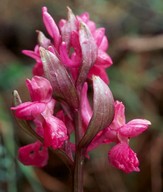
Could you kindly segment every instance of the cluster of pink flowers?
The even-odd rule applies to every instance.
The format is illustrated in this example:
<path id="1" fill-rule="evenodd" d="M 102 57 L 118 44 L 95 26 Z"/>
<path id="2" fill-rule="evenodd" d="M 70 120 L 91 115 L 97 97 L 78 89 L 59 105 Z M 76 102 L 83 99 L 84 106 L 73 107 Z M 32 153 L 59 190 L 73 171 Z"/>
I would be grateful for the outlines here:
<path id="1" fill-rule="evenodd" d="M 60 20 L 58 27 L 48 12 L 46 7 L 42 8 L 43 21 L 47 31 L 51 38 L 50 40 L 40 31 L 38 31 L 38 43 L 33 51 L 24 50 L 23 53 L 35 59 L 36 63 L 33 69 L 34 76 L 31 80 L 27 79 L 26 84 L 30 94 L 31 100 L 10 108 L 15 111 L 15 116 L 20 119 L 33 122 L 35 131 L 43 140 L 21 147 L 18 152 L 18 157 L 21 162 L 26 165 L 31 165 L 41 167 L 46 165 L 48 161 L 48 148 L 55 150 L 62 150 L 74 162 L 74 153 L 80 148 L 84 148 L 86 158 L 89 152 L 103 143 L 108 144 L 114 141 L 115 145 L 108 153 L 108 157 L 111 164 L 127 173 L 134 171 L 139 171 L 139 162 L 136 155 L 129 146 L 129 142 L 130 138 L 137 136 L 146 130 L 150 124 L 149 120 L 141 119 L 136 119 L 132 120 L 127 123 L 125 121 L 124 105 L 118 101 L 114 101 L 112 94 L 108 86 L 109 80 L 105 69 L 112 65 L 112 61 L 110 57 L 106 52 L 108 48 L 108 42 L 104 28 L 97 28 L 94 22 L 89 19 L 89 14 L 85 13 L 76 17 L 68 7 L 68 20 Z M 90 101 L 91 97 L 88 97 L 88 88 L 93 89 L 93 98 L 91 103 Z M 71 140 L 71 134 L 75 134 L 75 144 Z"/>

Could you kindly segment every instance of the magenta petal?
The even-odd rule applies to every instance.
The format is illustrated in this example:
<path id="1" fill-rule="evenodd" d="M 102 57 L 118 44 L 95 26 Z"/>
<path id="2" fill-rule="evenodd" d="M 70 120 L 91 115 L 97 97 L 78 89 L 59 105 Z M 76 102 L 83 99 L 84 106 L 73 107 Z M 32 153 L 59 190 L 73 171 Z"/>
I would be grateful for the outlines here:
<path id="1" fill-rule="evenodd" d="M 42 11 L 43 17 L 43 21 L 47 30 L 50 35 L 54 40 L 56 48 L 57 47 L 58 47 L 59 44 L 61 39 L 59 30 L 55 22 L 51 16 L 47 11 L 47 8 L 45 7 L 43 7 Z"/>
<path id="2" fill-rule="evenodd" d="M 93 35 L 96 41 L 97 47 L 98 45 L 98 48 L 101 43 L 105 33 L 105 28 L 99 28 L 98 30 L 97 28 Z"/>
<path id="3" fill-rule="evenodd" d="M 52 115 L 54 113 L 54 109 L 56 102 L 54 99 L 51 99 L 47 104 L 46 102 L 46 107 L 44 111 L 43 112 L 44 117 L 46 115 L 47 116 L 48 115 Z"/>
<path id="4" fill-rule="evenodd" d="M 36 63 L 34 66 L 32 71 L 33 75 L 40 76 L 44 76 L 44 72 L 42 62 L 38 62 L 40 63 Z"/>
<path id="5" fill-rule="evenodd" d="M 68 136 L 67 138 L 67 129 L 65 125 L 62 121 L 57 118 L 53 116 L 47 116 L 44 120 L 43 126 L 44 128 L 44 142 L 45 146 L 49 147 L 53 147 L 55 149 L 61 148 L 65 140 L 67 140 Z"/>
<path id="6" fill-rule="evenodd" d="M 87 83 L 85 83 L 82 90 L 81 102 L 81 106 L 82 118 L 86 126 L 88 126 L 90 120 L 92 116 L 92 112 L 93 113 L 88 100 L 87 95 L 88 86 Z"/>
<path id="7" fill-rule="evenodd" d="M 109 157 L 110 163 L 117 168 L 122 170 L 123 171 L 127 173 L 133 172 L 134 171 L 139 172 L 140 170 L 138 166 L 139 166 L 139 161 L 137 157 L 135 152 L 133 151 L 132 150 L 127 143 L 120 143 L 116 145 L 110 150 L 110 151 L 108 155 Z"/>
<path id="8" fill-rule="evenodd" d="M 72 64 L 70 59 L 69 56 L 66 43 L 64 42 L 62 42 L 60 46 L 59 52 L 60 50 L 60 55 L 62 63 L 66 66 L 69 66 L 70 68 L 71 64 Z"/>
<path id="9" fill-rule="evenodd" d="M 34 59 L 38 62 L 42 62 L 41 61 L 39 54 L 33 51 L 29 50 L 23 50 L 22 53 Z"/>
<path id="10" fill-rule="evenodd" d="M 104 142 L 105 138 L 105 131 L 103 130 L 99 132 L 94 138 L 88 146 L 87 150 L 86 153 L 87 151 L 86 156 L 88 152 L 93 150 L 97 147 L 101 145 L 102 144 L 107 142 Z"/>
<path id="11" fill-rule="evenodd" d="M 60 30 L 62 30 L 62 26 L 63 28 L 64 26 L 65 25 L 67 21 L 65 19 L 61 19 L 58 24 Z"/>
<path id="12" fill-rule="evenodd" d="M 77 16 L 78 20 L 80 21 L 80 20 L 86 24 L 89 28 L 92 34 L 94 33 L 96 29 L 96 25 L 95 22 L 91 21 L 89 17 L 89 13 L 86 12 L 84 13 L 79 16 Z"/>
<path id="13" fill-rule="evenodd" d="M 89 72 L 88 77 L 91 79 L 93 75 L 99 76 L 107 85 L 109 82 L 108 76 L 105 69 L 99 66 L 95 65 L 94 65 Z"/>
<path id="14" fill-rule="evenodd" d="M 151 122 L 147 120 L 143 119 L 135 119 L 130 121 L 119 129 L 119 133 L 123 136 L 129 137 L 133 137 L 137 136 L 143 132 L 147 129 L 150 124 L 151 126 Z"/>
<path id="15" fill-rule="evenodd" d="M 114 126 L 113 129 L 109 127 L 112 127 L 110 126 L 107 128 L 105 129 L 103 134 L 106 136 L 104 136 L 105 138 L 103 142 L 106 143 L 114 142 L 117 143 L 119 142 L 119 140 L 117 136 L 117 131 L 118 130 L 114 129 Z"/>
<path id="16" fill-rule="evenodd" d="M 82 56 L 81 49 L 79 39 L 79 34 L 77 32 L 73 31 L 72 33 L 71 31 L 71 37 L 70 42 L 72 46 L 73 47 L 75 52 L 79 55 L 80 59 Z"/>
<path id="17" fill-rule="evenodd" d="M 76 17 L 79 18 L 85 23 L 87 23 L 89 20 L 89 13 L 87 12 L 82 13 L 80 16 Z"/>
<path id="18" fill-rule="evenodd" d="M 74 126 L 73 121 L 71 118 L 72 117 L 69 117 L 66 115 L 64 113 L 61 109 L 58 113 L 57 111 L 56 117 L 63 121 L 65 123 L 67 130 L 69 136 L 74 130 Z"/>
<path id="19" fill-rule="evenodd" d="M 106 36 L 104 36 L 102 40 L 100 46 L 99 44 L 99 49 L 104 50 L 102 51 L 106 51 L 108 49 L 109 43 L 108 45 L 108 40 Z"/>
<path id="20" fill-rule="evenodd" d="M 93 21 L 89 21 L 88 20 L 87 25 L 89 28 L 92 34 L 93 33 L 94 33 L 96 29 L 96 25 Z"/>
<path id="21" fill-rule="evenodd" d="M 115 126 L 115 127 L 119 128 L 124 125 L 125 125 L 126 120 L 125 115 L 125 107 L 122 102 L 117 101 L 116 100 L 114 104 L 115 110 L 115 114 L 113 122 Z"/>
<path id="22" fill-rule="evenodd" d="M 98 55 L 96 60 L 95 65 L 97 65 L 101 67 L 106 67 L 104 68 L 109 67 L 112 65 L 112 60 L 110 56 L 105 52 L 99 49 L 98 51 Z"/>
<path id="23" fill-rule="evenodd" d="M 23 103 L 15 107 L 10 107 L 12 108 L 10 109 L 15 111 L 15 116 L 18 118 L 28 120 L 32 120 L 42 113 L 44 110 L 46 106 L 45 103 L 33 102 L 27 102 Z"/>
<path id="24" fill-rule="evenodd" d="M 34 76 L 32 79 L 32 80 L 27 79 L 26 82 L 26 84 L 29 90 L 32 101 L 34 101 L 47 102 L 51 100 L 52 94 L 52 88 L 50 82 L 46 79 L 40 76 Z"/>
<path id="25" fill-rule="evenodd" d="M 37 142 L 24 146 L 20 148 L 19 147 L 18 154 L 18 158 L 21 163 L 25 165 L 29 165 L 33 166 L 42 167 L 46 165 L 48 160 L 48 149 L 42 145 L 43 144 L 38 141 Z"/>
<path id="26" fill-rule="evenodd" d="M 74 63 L 69 57 L 69 52 L 68 54 L 67 46 L 65 42 L 62 42 L 60 46 L 60 55 L 62 63 L 66 66 L 71 67 L 75 67 L 79 64 Z"/>
<path id="27" fill-rule="evenodd" d="M 43 138 L 44 132 L 43 126 L 42 123 L 42 116 L 37 117 L 39 118 L 34 119 L 35 129 L 35 131 L 39 136 Z"/>

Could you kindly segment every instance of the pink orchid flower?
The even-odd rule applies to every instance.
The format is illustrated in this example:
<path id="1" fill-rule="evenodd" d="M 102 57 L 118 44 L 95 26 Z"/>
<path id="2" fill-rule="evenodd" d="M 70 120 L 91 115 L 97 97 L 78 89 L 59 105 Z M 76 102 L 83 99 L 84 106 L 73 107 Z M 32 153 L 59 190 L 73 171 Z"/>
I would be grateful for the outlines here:
<path id="1" fill-rule="evenodd" d="M 38 167 L 42 167 L 46 165 L 48 160 L 48 151 L 47 147 L 44 147 L 42 143 L 38 141 L 35 141 L 37 142 L 21 147 L 20 149 L 19 147 L 18 153 L 18 157 L 19 161 L 25 165 L 29 165 Z"/>
<path id="2" fill-rule="evenodd" d="M 149 121 L 145 119 L 136 119 L 132 120 L 127 123 L 126 124 L 125 112 L 125 108 L 122 102 L 116 101 L 114 105 L 115 107 L 115 113 L 114 118 L 111 124 L 105 131 L 105 141 L 106 143 L 111 141 L 116 143 L 126 141 L 124 142 L 128 142 L 128 139 L 133 137 L 137 136 L 142 133 L 146 130 L 148 129 L 149 125 L 151 125 L 150 121 Z"/>
<path id="3" fill-rule="evenodd" d="M 115 116 L 113 121 L 109 127 L 105 130 L 105 138 L 104 142 L 108 142 L 112 141 L 117 143 L 110 151 L 108 156 L 110 161 L 112 165 L 122 170 L 127 173 L 129 173 L 133 171 L 139 171 L 139 162 L 136 155 L 129 146 L 129 139 L 131 138 L 139 135 L 148 129 L 149 125 L 151 125 L 150 121 L 143 119 L 136 119 L 132 120 L 127 123 L 126 122 L 124 110 L 125 110 L 124 106 L 122 102 L 116 101 L 115 104 Z"/>
<path id="4" fill-rule="evenodd" d="M 111 164 L 127 173 L 134 171 L 139 171 L 139 162 L 136 155 L 129 146 L 129 139 L 131 138 L 139 135 L 148 129 L 149 125 L 151 125 L 150 121 L 143 119 L 136 119 L 132 120 L 127 123 L 126 124 L 125 113 L 125 108 L 122 102 L 116 101 L 114 105 L 115 109 L 115 113 L 114 118 L 110 126 L 99 132 L 95 137 L 88 147 L 85 155 L 88 157 L 88 152 L 99 146 L 100 144 L 105 143 L 110 144 L 108 143 L 115 142 L 116 144 L 110 151 L 108 156 L 111 163 Z M 82 105 L 84 122 L 88 124 L 91 115 L 90 108 L 86 94 L 86 87 L 84 87 L 83 90 L 83 100 Z M 84 111 L 87 111 L 87 117 L 84 116 Z"/>
<path id="5" fill-rule="evenodd" d="M 54 150 L 57 149 L 62 148 L 62 147 L 64 143 L 68 138 L 67 133 L 67 129 L 64 123 L 59 119 L 49 114 L 47 115 L 49 116 L 40 118 L 39 117 L 34 120 L 34 122 L 36 125 L 36 130 L 37 134 L 43 137 L 44 141 L 43 145 L 40 141 L 36 141 L 35 143 L 29 144 L 20 148 L 19 147 L 18 156 L 19 161 L 25 165 L 29 165 L 33 166 L 42 167 L 46 165 L 48 160 L 48 147 L 52 147 Z"/>
<path id="6" fill-rule="evenodd" d="M 21 119 L 28 120 L 33 120 L 36 127 L 35 129 L 36 133 L 44 139 L 44 146 L 38 141 L 32 144 L 27 145 L 19 149 L 19 159 L 22 163 L 26 165 L 41 166 L 45 166 L 48 158 L 48 154 L 47 147 L 51 147 L 55 149 L 61 148 L 64 142 L 68 138 L 67 133 L 67 129 L 63 122 L 60 119 L 53 116 L 55 101 L 52 97 L 52 88 L 50 82 L 46 79 L 40 76 L 34 76 L 31 80 L 27 79 L 26 84 L 29 91 L 30 95 L 32 101 L 23 103 L 15 107 L 10 108 L 15 111 L 16 117 Z"/>
<path id="7" fill-rule="evenodd" d="M 15 107 L 10 108 L 15 111 L 16 118 L 17 117 L 22 119 L 31 120 L 35 118 L 46 110 L 47 112 L 47 109 L 52 110 L 49 108 L 53 108 L 54 106 L 54 99 L 52 99 L 52 88 L 49 81 L 46 79 L 42 77 L 38 76 L 34 76 L 32 79 L 32 80 L 27 79 L 26 82 L 27 87 L 29 91 L 31 98 L 32 101 L 23 103 Z M 51 104 L 48 104 L 49 103 Z"/>

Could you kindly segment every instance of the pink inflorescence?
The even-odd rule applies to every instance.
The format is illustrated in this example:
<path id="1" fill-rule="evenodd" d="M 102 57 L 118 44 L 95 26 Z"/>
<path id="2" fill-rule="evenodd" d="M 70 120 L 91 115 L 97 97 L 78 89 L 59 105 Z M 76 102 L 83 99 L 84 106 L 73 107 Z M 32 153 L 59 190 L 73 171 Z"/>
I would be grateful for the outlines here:
<path id="1" fill-rule="evenodd" d="M 93 74 L 99 76 L 108 84 L 108 77 L 105 69 L 112 65 L 112 61 L 110 57 L 106 52 L 108 48 L 108 41 L 105 35 L 105 28 L 96 28 L 96 24 L 90 20 L 88 13 L 84 13 L 79 16 L 74 16 L 70 9 L 68 9 L 68 20 L 63 20 L 65 19 L 60 20 L 58 27 L 51 16 L 48 12 L 46 7 L 42 8 L 43 21 L 47 31 L 52 39 L 48 39 L 42 32 L 38 31 L 38 40 L 39 44 L 35 47 L 34 51 L 24 50 L 23 49 L 23 53 L 35 59 L 36 63 L 33 70 L 33 75 L 44 75 L 43 64 L 40 55 L 39 47 L 41 46 L 47 49 L 56 54 L 63 64 L 69 69 L 72 76 L 76 79 L 78 74 L 79 69 L 81 66 L 83 58 L 83 55 L 87 54 L 89 58 L 93 55 L 89 55 L 89 50 L 85 49 L 84 51 L 84 44 L 87 43 L 85 38 L 82 36 L 89 36 L 89 40 L 92 45 L 94 50 L 93 52 L 94 56 L 93 60 L 93 64 L 88 74 L 88 78 L 91 78 Z M 83 26 L 88 29 L 86 34 L 83 33 Z"/>
<path id="2" fill-rule="evenodd" d="M 41 138 L 41 141 L 38 140 L 34 143 L 21 147 L 18 152 L 18 158 L 23 164 L 41 167 L 46 165 L 48 161 L 48 148 L 55 150 L 62 150 L 73 162 L 74 154 L 79 147 L 83 147 L 85 152 L 85 156 L 88 157 L 88 152 L 102 144 L 116 143 L 109 152 L 108 157 L 111 164 L 127 173 L 134 171 L 139 171 L 139 162 L 136 154 L 129 146 L 129 142 L 130 138 L 137 136 L 146 130 L 151 123 L 147 120 L 143 119 L 135 119 L 126 123 L 125 114 L 125 108 L 122 102 L 114 101 L 112 94 L 108 86 L 109 80 L 105 70 L 112 65 L 112 61 L 110 57 L 107 53 L 108 43 L 104 28 L 96 28 L 96 24 L 90 20 L 88 12 L 76 17 L 68 7 L 68 20 L 61 19 L 58 26 L 48 12 L 46 7 L 42 7 L 43 22 L 50 37 L 49 39 L 40 31 L 38 31 L 38 44 L 35 46 L 34 51 L 24 50 L 23 53 L 35 59 L 36 63 L 33 69 L 33 79 L 26 79 L 26 85 L 30 94 L 31 101 L 21 103 L 11 108 L 15 112 L 15 116 L 21 120 L 32 121 L 31 129 L 34 129 L 35 133 Z M 93 100 L 91 103 L 87 93 L 90 85 L 93 85 Z M 78 132 L 78 139 L 73 143 L 70 139 L 70 135 L 76 131 Z M 81 121 L 78 125 L 75 123 Z"/>

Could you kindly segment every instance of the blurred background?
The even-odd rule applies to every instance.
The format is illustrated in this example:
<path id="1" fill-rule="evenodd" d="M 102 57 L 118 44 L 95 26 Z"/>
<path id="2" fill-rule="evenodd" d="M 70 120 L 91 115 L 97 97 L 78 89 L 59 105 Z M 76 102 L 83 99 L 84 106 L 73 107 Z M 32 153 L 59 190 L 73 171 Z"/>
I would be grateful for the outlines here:
<path id="1" fill-rule="evenodd" d="M 114 65 L 107 71 L 110 79 L 110 87 L 115 98 L 124 102 L 126 106 L 126 111 L 127 121 L 136 118 L 146 118 L 152 122 L 150 129 L 137 138 L 133 139 L 131 143 L 132 148 L 137 152 L 140 162 L 141 173 L 124 174 L 120 171 L 115 169 L 108 164 L 107 156 L 108 146 L 102 146 L 91 153 L 91 160 L 86 160 L 84 180 L 84 192 L 162 192 L 163 190 L 163 1 L 161 0 L 88 0 L 36 0 L 38 1 L 30 0 L 0 0 L 0 192 L 66 192 L 70 191 L 70 183 L 68 178 L 69 174 L 67 168 L 52 154 L 48 166 L 42 169 L 38 169 L 21 165 L 17 160 L 16 156 L 18 147 L 28 143 L 32 140 L 17 125 L 9 108 L 12 104 L 12 91 L 17 88 L 23 101 L 28 100 L 28 94 L 25 85 L 25 79 L 32 77 L 31 73 L 34 61 L 21 53 L 21 49 L 33 49 L 37 41 L 36 29 L 46 32 L 42 22 L 41 7 L 45 4 L 48 8 L 49 12 L 57 22 L 62 18 L 66 18 L 66 6 L 70 6 L 75 14 L 79 14 L 85 11 L 90 13 L 91 20 L 95 21 L 99 27 L 105 27 L 110 44 L 108 52 L 112 58 Z"/>

